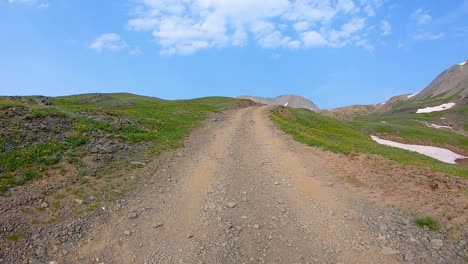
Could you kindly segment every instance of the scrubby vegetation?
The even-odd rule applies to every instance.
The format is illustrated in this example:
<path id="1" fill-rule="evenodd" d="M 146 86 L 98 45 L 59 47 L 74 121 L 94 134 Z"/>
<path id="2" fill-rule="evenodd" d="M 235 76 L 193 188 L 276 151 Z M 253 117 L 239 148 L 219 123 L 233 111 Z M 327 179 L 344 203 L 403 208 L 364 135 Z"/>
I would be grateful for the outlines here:
<path id="1" fill-rule="evenodd" d="M 430 229 L 434 231 L 436 231 L 440 230 L 441 226 L 439 222 L 440 221 L 438 221 L 432 217 L 428 216 L 424 216 L 426 217 L 419 217 L 414 220 L 415 224 L 423 229 L 425 225 L 426 226 Z"/>
<path id="2" fill-rule="evenodd" d="M 105 167 L 106 163 L 118 160 L 117 156 L 122 153 L 120 161 L 128 163 L 129 155 L 134 155 L 148 159 L 164 150 L 181 146 L 182 139 L 186 136 L 206 118 L 208 114 L 242 102 L 241 100 L 219 97 L 214 97 L 189 100 L 170 101 L 128 94 L 88 94 L 47 99 L 41 96 L 41 102 L 34 98 L 0 98 L 0 169 L 0 192 L 48 174 L 54 169 L 64 170 L 59 164 L 64 161 L 77 165 L 77 170 L 85 174 L 89 171 L 81 158 L 91 155 L 98 160 L 101 167 Z M 111 173 L 111 170 L 103 168 L 103 172 Z"/>

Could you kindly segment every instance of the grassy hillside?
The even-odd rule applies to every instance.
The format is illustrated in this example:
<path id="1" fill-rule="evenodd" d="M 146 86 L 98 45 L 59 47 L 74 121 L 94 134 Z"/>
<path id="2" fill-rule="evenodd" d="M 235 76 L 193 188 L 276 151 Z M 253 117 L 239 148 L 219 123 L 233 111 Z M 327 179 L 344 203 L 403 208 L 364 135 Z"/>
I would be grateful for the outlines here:
<path id="1" fill-rule="evenodd" d="M 458 165 L 453 165 L 444 163 L 417 153 L 398 149 L 377 144 L 366 134 L 363 131 L 379 130 L 378 122 L 366 122 L 362 120 L 358 122 L 342 121 L 323 116 L 319 114 L 315 114 L 308 111 L 292 109 L 288 108 L 292 112 L 292 117 L 287 117 L 277 112 L 273 112 L 271 117 L 278 126 L 284 131 L 292 135 L 298 141 L 308 145 L 318 147 L 338 153 L 348 154 L 353 153 L 360 153 L 377 154 L 403 165 L 407 165 L 427 167 L 434 171 L 441 172 L 455 176 L 468 177 L 468 169 L 462 167 Z M 445 132 L 441 132 L 435 131 L 434 139 L 441 140 L 447 139 Z M 466 148 L 467 143 L 465 138 L 457 137 L 452 141 L 463 144 Z M 406 134 L 414 134 L 414 132 L 401 129 Z"/>
<path id="2" fill-rule="evenodd" d="M 357 118 L 349 122 L 367 134 L 379 134 L 387 138 L 398 137 L 409 143 L 438 146 L 448 148 L 461 154 L 468 155 L 468 137 L 462 134 L 451 131 L 429 127 L 432 124 L 439 124 L 446 125 L 440 121 L 461 124 L 460 131 L 466 130 L 468 114 L 468 107 L 464 106 L 456 109 L 438 112 L 423 114 L 399 114 L 382 116 L 366 117 Z M 447 116 L 446 121 L 440 119 L 444 116 Z"/>
<path id="3" fill-rule="evenodd" d="M 53 98 L 46 103 L 37 103 L 34 99 L 14 98 L 0 98 L 0 192 L 57 171 L 65 175 L 70 168 L 77 171 L 77 177 L 88 175 L 98 176 L 129 165 L 132 160 L 149 160 L 163 150 L 181 146 L 181 141 L 211 113 L 239 104 L 243 101 L 220 97 L 213 97 L 190 100 L 170 101 L 128 94 L 90 94 Z M 95 160 L 91 162 L 86 161 L 91 156 Z"/>

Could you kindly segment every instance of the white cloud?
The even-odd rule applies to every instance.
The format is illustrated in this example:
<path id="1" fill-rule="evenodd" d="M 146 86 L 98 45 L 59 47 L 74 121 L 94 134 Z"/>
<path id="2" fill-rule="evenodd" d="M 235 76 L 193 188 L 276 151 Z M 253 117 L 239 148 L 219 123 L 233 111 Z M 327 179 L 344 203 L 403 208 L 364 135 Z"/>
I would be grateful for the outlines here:
<path id="1" fill-rule="evenodd" d="M 92 42 L 89 46 L 89 48 L 94 50 L 98 52 L 100 52 L 104 50 L 113 51 L 119 51 L 127 47 L 127 46 L 126 42 L 122 40 L 119 34 L 113 33 L 105 33 L 96 38 L 94 42 Z"/>
<path id="2" fill-rule="evenodd" d="M 417 23 L 417 24 L 422 25 L 428 24 L 432 19 L 432 18 L 428 13 L 427 11 L 421 8 L 420 8 L 416 10 L 411 14 L 411 19 Z"/>
<path id="3" fill-rule="evenodd" d="M 48 1 L 36 0 L 5 0 L 10 4 L 21 4 L 30 7 L 36 7 L 42 9 L 46 9 L 50 7 L 50 3 Z"/>
<path id="4" fill-rule="evenodd" d="M 174 54 L 190 54 L 205 49 L 247 45 L 251 39 L 260 47 L 271 49 L 280 48 L 291 49 L 321 47 L 343 47 L 349 45 L 358 45 L 357 41 L 365 37 L 360 35 L 366 25 L 367 18 L 374 16 L 384 0 L 238 0 L 234 1 L 220 0 L 131 0 L 131 3 L 136 3 L 132 12 L 133 16 L 127 23 L 127 29 L 134 31 L 149 31 L 160 48 L 161 54 L 169 55 Z M 349 21 L 344 24 L 340 21 Z"/>
<path id="5" fill-rule="evenodd" d="M 327 42 L 325 38 L 319 33 L 315 31 L 309 31 L 304 33 L 303 33 L 302 37 L 304 45 L 307 47 L 322 47 L 327 45 Z"/>
<path id="6" fill-rule="evenodd" d="M 381 31 L 381 35 L 383 36 L 387 36 L 391 34 L 392 32 L 392 28 L 390 24 L 387 20 L 383 20 L 380 25 Z"/>
<path id="7" fill-rule="evenodd" d="M 293 23 L 293 28 L 298 32 L 302 32 L 307 30 L 307 29 L 312 26 L 311 25 L 309 22 L 305 21 L 302 21 L 298 22 L 294 24 Z"/>
<path id="8" fill-rule="evenodd" d="M 137 56 L 143 55 L 143 53 L 139 47 L 135 47 L 130 51 L 130 55 Z"/>
<path id="9" fill-rule="evenodd" d="M 412 38 L 416 40 L 437 40 L 443 38 L 445 35 L 442 33 L 433 34 L 431 33 L 419 33 L 412 35 Z"/>

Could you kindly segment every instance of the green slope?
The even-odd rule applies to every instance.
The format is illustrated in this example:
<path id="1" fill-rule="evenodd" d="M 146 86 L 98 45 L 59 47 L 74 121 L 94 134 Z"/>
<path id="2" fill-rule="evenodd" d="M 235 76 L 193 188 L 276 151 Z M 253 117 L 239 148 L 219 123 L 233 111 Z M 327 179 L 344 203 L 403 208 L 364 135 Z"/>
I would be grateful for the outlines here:
<path id="1" fill-rule="evenodd" d="M 305 144 L 318 147 L 338 153 L 348 154 L 354 153 L 377 154 L 403 165 L 427 167 L 434 171 L 445 173 L 454 176 L 468 177 L 468 169 L 462 167 L 458 165 L 453 165 L 444 163 L 420 154 L 391 147 L 380 145 L 374 142 L 364 131 L 375 131 L 381 129 L 380 125 L 381 123 L 361 121 L 357 122 L 349 121 L 342 121 L 327 117 L 307 111 L 287 108 L 291 111 L 293 118 L 289 118 L 277 112 L 272 112 L 271 117 L 278 126 L 285 132 L 293 135 L 294 139 Z M 435 131 L 436 133 L 432 137 L 438 140 L 445 140 L 448 132 Z M 462 144 L 466 148 L 467 142 L 465 137 L 460 136 L 453 139 L 453 142 Z M 403 125 L 400 125 L 400 129 L 406 133 L 414 135 L 414 132 L 405 130 Z"/>
<path id="2" fill-rule="evenodd" d="M 40 105 L 31 101 L 23 102 L 9 98 L 0 98 L 0 117 L 5 125 L 0 128 L 0 192 L 33 179 L 48 175 L 51 170 L 63 170 L 62 162 L 71 163 L 79 171 L 86 168 L 81 159 L 89 154 L 89 147 L 88 140 L 92 137 L 134 146 L 138 146 L 138 158 L 149 160 L 163 150 L 180 147 L 183 139 L 206 118 L 208 114 L 242 103 L 245 101 L 222 97 L 213 97 L 190 100 L 169 101 L 130 94 L 87 94 L 80 95 L 52 98 L 51 105 Z M 34 129 L 41 126 L 40 130 Z M 105 172 L 111 173 L 112 169 Z"/>

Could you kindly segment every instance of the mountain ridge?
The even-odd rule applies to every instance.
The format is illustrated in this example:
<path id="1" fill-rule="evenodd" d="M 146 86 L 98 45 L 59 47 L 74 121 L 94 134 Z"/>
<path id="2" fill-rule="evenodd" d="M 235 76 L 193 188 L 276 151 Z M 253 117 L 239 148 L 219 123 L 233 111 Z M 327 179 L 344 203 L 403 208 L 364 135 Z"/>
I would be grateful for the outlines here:
<path id="1" fill-rule="evenodd" d="M 290 94 L 282 95 L 273 98 L 263 97 L 243 95 L 236 97 L 240 99 L 245 99 L 254 101 L 258 103 L 269 105 L 276 105 L 287 106 L 295 108 L 303 108 L 311 110 L 315 112 L 319 112 L 319 108 L 312 101 L 301 96 Z"/>

